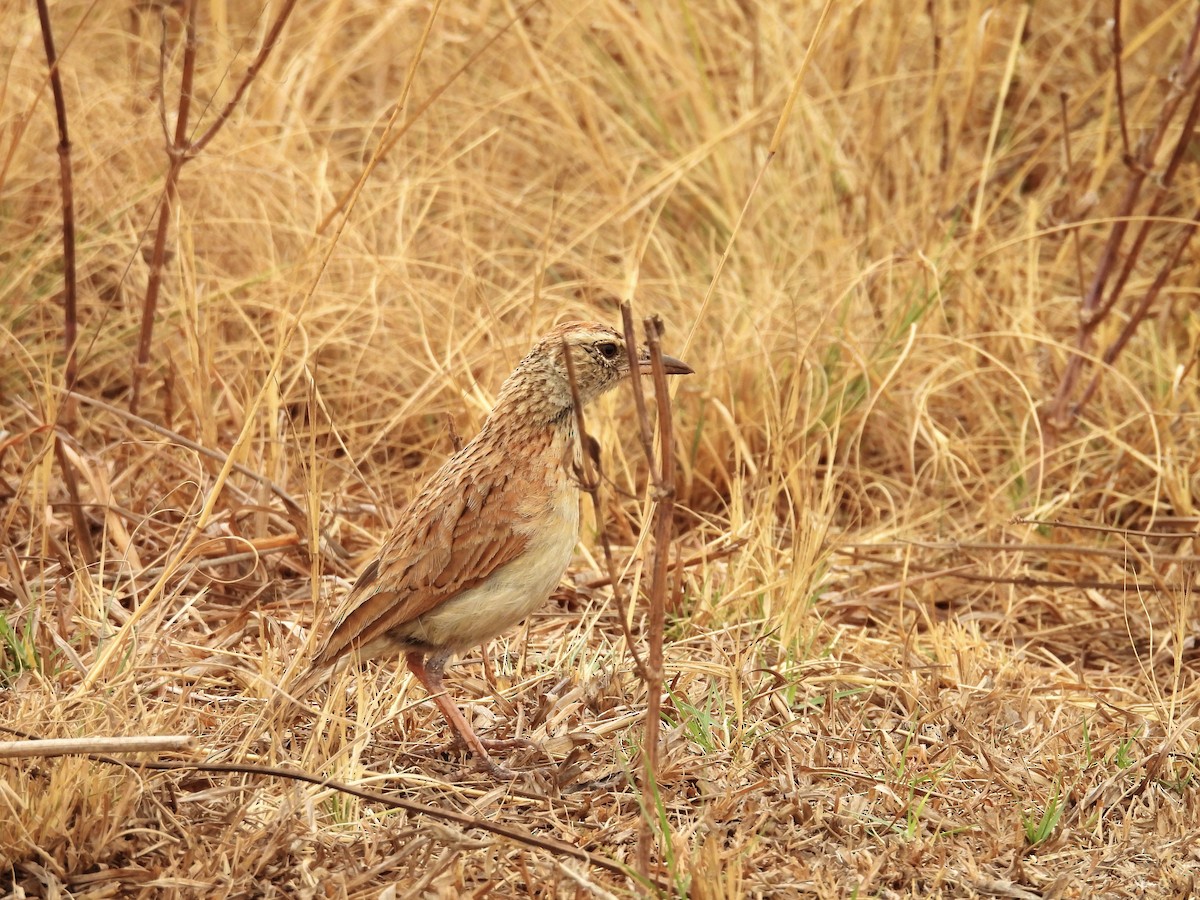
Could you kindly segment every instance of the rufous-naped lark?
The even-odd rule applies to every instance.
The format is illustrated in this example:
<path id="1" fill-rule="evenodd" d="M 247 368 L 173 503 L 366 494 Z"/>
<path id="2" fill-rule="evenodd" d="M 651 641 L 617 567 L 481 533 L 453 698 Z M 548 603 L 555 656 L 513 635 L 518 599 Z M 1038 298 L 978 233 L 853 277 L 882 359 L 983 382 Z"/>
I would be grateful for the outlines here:
<path id="1" fill-rule="evenodd" d="M 513 746 L 513 742 L 482 740 L 443 689 L 443 669 L 452 655 L 485 642 L 524 619 L 547 600 L 565 572 L 579 535 L 579 487 L 571 466 L 577 452 L 575 409 L 564 353 L 570 352 L 579 401 L 586 405 L 630 375 L 630 366 L 623 335 L 605 325 L 572 321 L 545 334 L 502 385 L 497 401 L 478 435 L 451 458 L 424 485 L 336 611 L 331 629 L 313 662 L 314 680 L 348 654 L 362 659 L 399 654 L 473 753 L 479 768 L 501 779 L 515 776 L 492 761 L 487 750 Z M 690 374 L 693 370 L 681 360 L 663 356 L 667 374 Z M 640 371 L 650 372 L 650 355 L 644 349 L 638 354 Z"/>

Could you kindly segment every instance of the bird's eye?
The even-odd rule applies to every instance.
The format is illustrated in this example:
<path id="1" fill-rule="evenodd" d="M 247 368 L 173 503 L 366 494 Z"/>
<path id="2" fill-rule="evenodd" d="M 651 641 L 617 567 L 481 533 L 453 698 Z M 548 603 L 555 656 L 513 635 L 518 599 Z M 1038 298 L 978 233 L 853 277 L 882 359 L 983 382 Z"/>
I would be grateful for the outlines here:
<path id="1" fill-rule="evenodd" d="M 612 342 L 601 342 L 596 345 L 597 349 L 605 359 L 611 360 L 617 357 L 619 349 L 616 343 Z"/>

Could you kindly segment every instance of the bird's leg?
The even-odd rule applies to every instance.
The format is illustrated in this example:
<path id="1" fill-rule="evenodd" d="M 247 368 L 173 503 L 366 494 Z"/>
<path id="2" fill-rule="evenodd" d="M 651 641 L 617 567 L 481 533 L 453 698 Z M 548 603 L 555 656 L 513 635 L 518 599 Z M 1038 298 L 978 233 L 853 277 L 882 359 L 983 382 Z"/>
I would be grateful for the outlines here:
<path id="1" fill-rule="evenodd" d="M 443 670 L 449 658 L 449 653 L 437 653 L 430 658 L 427 666 L 423 654 L 419 652 L 409 652 L 405 657 L 407 665 L 414 675 L 424 686 L 454 731 L 464 740 L 475 756 L 477 767 L 500 780 L 511 780 L 517 777 L 517 773 L 496 764 L 486 751 L 489 744 L 495 749 L 501 749 L 498 745 L 508 742 L 484 741 L 478 737 L 452 700 L 447 696 L 442 683 Z"/>
<path id="2" fill-rule="evenodd" d="M 481 738 L 476 739 L 489 751 L 505 751 L 515 749 L 524 749 L 541 750 L 540 746 L 534 742 L 524 738 L 497 739 Z M 427 671 L 430 678 L 435 678 L 440 686 L 444 669 L 451 656 L 450 652 L 442 652 L 430 657 L 426 665 Z M 462 735 L 456 733 L 455 740 L 461 746 L 464 739 Z"/>

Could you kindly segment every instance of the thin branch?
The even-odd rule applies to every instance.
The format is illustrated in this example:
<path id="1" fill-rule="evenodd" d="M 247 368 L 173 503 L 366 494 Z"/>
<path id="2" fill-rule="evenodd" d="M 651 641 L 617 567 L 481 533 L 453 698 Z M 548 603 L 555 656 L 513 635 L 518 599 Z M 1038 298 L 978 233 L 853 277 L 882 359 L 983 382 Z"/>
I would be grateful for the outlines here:
<path id="1" fill-rule="evenodd" d="M 1174 270 L 1200 224 L 1200 208 L 1197 208 L 1190 223 L 1185 227 L 1168 259 L 1164 261 L 1151 285 L 1129 316 L 1118 336 L 1103 353 L 1102 360 L 1106 367 L 1111 365 L 1127 344 L 1140 324 L 1145 319 Z M 1080 408 L 1087 404 L 1097 389 L 1104 369 L 1098 369 L 1091 378 L 1077 405 Z"/>
<path id="2" fill-rule="evenodd" d="M 76 392 L 72 395 L 85 404 L 101 409 L 168 439 L 188 449 L 222 463 L 228 461 L 228 454 L 195 442 L 181 434 L 166 428 L 154 422 L 93 397 Z M 248 477 L 271 490 L 295 516 L 305 516 L 304 508 L 279 485 L 265 476 L 236 461 L 232 463 L 232 470 Z"/>
<path id="3" fill-rule="evenodd" d="M 1053 556 L 1068 554 L 1106 558 L 1129 561 L 1136 556 L 1135 551 L 1129 549 L 1060 543 L 1036 544 L 993 542 L 969 542 L 898 541 L 894 542 L 872 543 L 847 542 L 833 548 L 833 552 L 841 552 L 847 548 L 858 550 L 906 551 L 915 550 L 934 551 L 959 555 L 976 552 L 1030 554 L 1041 554 Z M 1200 562 L 1200 555 L 1190 554 L 1155 554 L 1150 555 L 1156 563 L 1193 565 Z M 1158 535 L 1170 538 L 1188 537 L 1191 535 L 1175 533 Z M 1113 530 L 1117 535 L 1122 533 L 1118 530 Z M 1131 532 L 1136 535 L 1142 532 Z"/>
<path id="4" fill-rule="evenodd" d="M 77 284 L 73 179 L 67 115 L 58 59 L 46 0 L 37 0 L 37 7 L 55 110 L 59 140 L 57 147 L 59 161 L 62 209 L 64 288 L 64 382 L 68 391 L 73 390 L 77 377 Z M 88 523 L 84 515 L 76 475 L 67 458 L 61 434 L 55 433 L 55 454 L 71 502 L 70 513 L 79 548 L 86 564 L 91 566 L 97 558 Z M 68 400 L 60 411 L 63 427 L 69 434 L 74 423 L 74 405 Z"/>
<path id="5" fill-rule="evenodd" d="M 177 197 L 180 172 L 187 160 L 188 122 L 192 99 L 197 49 L 196 28 L 196 9 L 198 0 L 187 0 L 185 8 L 185 38 L 179 102 L 174 135 L 166 148 L 169 163 L 158 211 L 158 220 L 149 268 L 147 288 L 143 301 L 141 321 L 131 387 L 130 412 L 137 415 L 140 404 L 142 383 L 148 366 L 156 311 L 166 256 L 166 245 L 172 208 Z M 161 47 L 161 57 L 166 53 L 167 7 L 162 9 L 162 28 L 164 35 Z M 160 74 L 165 70 L 165 63 L 160 60 Z"/>
<path id="6" fill-rule="evenodd" d="M 285 0 L 284 5 L 276 17 L 256 57 L 247 69 L 233 95 L 219 113 L 216 119 L 200 137 L 191 142 L 186 151 L 187 158 L 192 158 L 199 154 L 216 135 L 228 120 L 249 87 L 257 76 L 277 43 L 283 29 L 297 4 L 297 0 Z"/>
<path id="7" fill-rule="evenodd" d="M 608 574 L 608 583 L 612 588 L 614 600 L 619 610 L 619 618 L 623 634 L 637 673 L 644 681 L 646 669 L 637 651 L 628 620 L 628 601 L 613 557 L 600 490 L 603 475 L 599 454 L 594 450 L 598 445 L 594 438 L 587 432 L 582 403 L 580 399 L 573 360 L 564 341 L 563 354 L 572 400 L 581 458 L 574 472 L 580 486 L 591 498 L 596 520 L 596 525 Z"/>
<path id="8" fill-rule="evenodd" d="M 1073 161 L 1068 103 L 1068 94 L 1064 91 L 1060 91 L 1059 95 L 1065 167 L 1064 184 L 1068 211 L 1073 209 L 1074 204 L 1072 187 Z M 1081 299 L 1084 291 L 1084 276 L 1080 233 L 1080 228 L 1072 228 L 1071 232 L 1076 266 L 1077 284 Z"/>
<path id="9" fill-rule="evenodd" d="M 1125 98 L 1122 57 L 1124 48 L 1121 30 L 1121 21 L 1122 17 L 1121 0 L 1113 0 L 1113 23 L 1112 40 L 1113 46 L 1116 101 L 1123 152 L 1123 158 L 1127 165 L 1135 165 L 1130 145 L 1125 104 Z"/>
<path id="10" fill-rule="evenodd" d="M 218 556 L 199 558 L 189 564 L 189 569 L 180 577 L 180 581 L 187 581 L 193 575 L 205 570 L 244 563 L 259 563 L 265 556 L 306 548 L 308 543 L 297 535 L 285 535 L 282 542 L 266 546 L 255 546 L 255 549 Z M 107 585 L 117 585 L 124 581 L 130 580 L 130 576 L 115 572 L 101 571 L 92 575 L 99 583 Z M 167 567 L 163 565 L 147 567 L 133 574 L 133 580 L 147 580 L 159 577 Z M 47 584 L 51 583 L 50 576 L 54 571 L 52 566 L 47 572 Z M 119 602 L 125 600 L 122 596 L 114 598 Z"/>
<path id="11" fill-rule="evenodd" d="M 710 550 L 703 550 L 682 560 L 675 560 L 671 565 L 671 571 L 679 571 L 688 569 L 704 563 L 708 563 L 734 554 L 748 543 L 748 538 L 744 537 L 729 538 L 729 543 Z M 592 590 L 612 584 L 612 577 L 608 575 L 603 575 L 583 583 L 583 587 Z"/>
<path id="12" fill-rule="evenodd" d="M 166 73 L 168 53 L 168 30 L 165 26 L 165 18 L 166 12 L 165 8 L 160 11 L 160 31 L 159 54 L 157 77 L 157 105 L 164 146 L 170 147 L 172 139 L 167 117 L 165 97 L 166 93 Z"/>
<path id="13" fill-rule="evenodd" d="M 1023 516 L 1018 514 L 1010 520 L 1011 524 L 1018 524 L 1040 526 L 1106 534 L 1116 534 L 1123 538 L 1136 537 L 1163 539 L 1172 539 L 1195 536 L 1195 532 L 1190 526 L 1187 532 L 1173 531 L 1159 531 L 1141 530 L 1091 523 L 1078 523 L 1052 519 L 1040 519 Z M 1200 557 L 1196 557 L 1196 561 L 1200 562 Z"/>
<path id="14" fill-rule="evenodd" d="M 662 321 L 657 315 L 644 320 L 651 371 L 654 385 L 658 427 L 660 431 L 660 454 L 654 484 L 655 516 L 654 521 L 654 547 L 651 568 L 652 575 L 648 616 L 648 647 L 646 667 L 647 707 L 642 753 L 643 763 L 642 797 L 645 804 L 648 797 L 658 795 L 658 768 L 664 660 L 663 647 L 675 493 L 675 461 L 670 396 L 661 349 Z M 639 870 L 644 878 L 650 878 L 649 852 L 654 836 L 646 815 L 639 833 L 638 850 Z M 648 460 L 651 472 L 655 472 L 652 446 Z"/>
<path id="15" fill-rule="evenodd" d="M 1090 285 L 1081 302 L 1075 338 L 1075 351 L 1070 355 L 1056 390 L 1043 415 L 1044 421 L 1054 429 L 1063 427 L 1078 411 L 1081 404 L 1070 404 L 1076 384 L 1085 366 L 1095 331 L 1114 307 L 1124 286 L 1124 279 L 1120 278 L 1107 300 L 1104 299 L 1106 288 L 1121 255 L 1121 247 L 1130 221 L 1134 220 L 1135 208 L 1146 180 L 1151 175 L 1158 150 L 1170 129 L 1175 113 L 1183 99 L 1200 84 L 1200 66 L 1196 58 L 1197 45 L 1200 40 L 1200 13 L 1198 13 L 1176 69 L 1178 75 L 1174 78 L 1160 109 L 1154 129 L 1141 143 L 1129 173 L 1129 180 L 1115 212 L 1109 234 L 1097 263 Z M 1131 271 L 1140 256 L 1142 243 L 1135 241 L 1135 248 L 1124 255 L 1123 271 Z"/>
<path id="16" fill-rule="evenodd" d="M 65 383 L 68 390 L 73 389 L 76 380 L 77 290 L 75 227 L 71 150 L 65 101 L 61 80 L 59 62 L 54 43 L 51 23 L 46 0 L 37 0 L 37 5 L 55 110 L 59 138 L 58 147 L 62 201 L 64 286 L 64 315 Z"/>
<path id="17" fill-rule="evenodd" d="M 195 442 L 181 434 L 135 414 L 92 397 L 73 391 L 71 395 L 86 404 L 103 410 L 170 440 L 179 445 L 224 464 L 229 460 L 228 454 Z M 289 513 L 297 519 L 293 523 L 299 534 L 303 534 L 306 511 L 283 487 L 266 476 L 234 460 L 231 465 L 231 469 L 268 488 L 284 505 Z M 327 547 L 334 561 L 343 572 L 347 572 L 344 562 L 351 555 L 328 533 L 322 533 L 322 550 Z"/>
<path id="18" fill-rule="evenodd" d="M 1118 582 L 1087 579 L 1051 579 L 1028 576 L 1001 576 L 970 573 L 965 565 L 948 569 L 919 564 L 909 560 L 896 560 L 846 549 L 834 548 L 833 552 L 861 563 L 871 563 L 927 576 L 924 580 L 931 580 L 939 578 L 953 578 L 969 582 L 993 585 L 1005 585 L 1035 588 L 1066 588 L 1076 590 L 1108 590 L 1139 593 L 1155 592 L 1165 590 L 1188 591 L 1188 584 L 1167 584 L 1157 581 L 1138 581 L 1134 579 Z"/>
<path id="19" fill-rule="evenodd" d="M 262 46 L 232 96 L 206 131 L 196 140 L 189 139 L 189 118 L 193 97 L 197 50 L 196 21 L 197 0 L 186 0 L 184 11 L 185 32 L 179 103 L 173 137 L 168 132 L 165 107 L 165 81 L 167 50 L 167 7 L 162 10 L 162 37 L 160 45 L 158 99 L 160 116 L 169 164 L 158 209 L 158 219 L 150 262 L 147 287 L 143 302 L 137 349 L 131 385 L 130 411 L 136 415 L 139 408 L 143 381 L 148 367 L 155 319 L 166 256 L 166 246 L 171 214 L 178 197 L 179 180 L 183 166 L 201 152 L 226 123 L 276 45 L 283 29 L 296 4 L 296 0 L 287 0 L 275 19 Z"/>
<path id="20" fill-rule="evenodd" d="M 656 478 L 653 464 L 654 458 L 652 429 L 649 419 L 641 379 L 641 361 L 634 328 L 630 301 L 626 299 L 620 304 L 627 356 L 631 372 L 630 376 L 634 395 L 636 416 L 639 428 L 639 435 L 643 451 L 650 465 L 650 474 L 652 479 Z"/>
<path id="21" fill-rule="evenodd" d="M 1126 284 L 1136 266 L 1151 230 L 1154 226 L 1162 204 L 1170 192 L 1179 168 L 1189 150 L 1200 112 L 1200 90 L 1194 96 L 1182 129 L 1163 175 L 1155 179 L 1157 186 L 1150 204 L 1143 216 L 1133 243 L 1106 300 L 1100 305 L 1095 314 L 1097 320 L 1108 315 L 1122 295 Z M 1192 73 L 1195 86 L 1200 87 L 1200 66 Z M 1077 406 L 1083 406 L 1082 400 Z"/>
<path id="22" fill-rule="evenodd" d="M 193 749 L 195 739 L 189 735 L 170 735 L 166 736 L 130 736 L 23 740 L 19 741 L 0 741 L 0 759 L 57 757 L 67 755 L 151 752 L 170 752 Z"/>
<path id="23" fill-rule="evenodd" d="M 78 483 L 75 470 L 68 457 L 62 432 L 56 430 L 54 442 L 55 457 L 64 481 L 70 502 L 70 513 L 80 553 L 87 567 L 91 567 L 96 563 L 98 556 L 91 534 L 91 528 L 83 513 L 83 505 L 80 499 Z"/>
<path id="24" fill-rule="evenodd" d="M 288 779 L 329 789 L 388 807 L 453 823 L 465 828 L 482 830 L 532 848 L 543 850 L 555 855 L 569 857 L 615 874 L 635 877 L 624 864 L 555 839 L 529 833 L 521 829 L 479 818 L 455 810 L 436 807 L 400 797 L 380 793 L 299 770 L 279 767 L 231 763 L 205 763 L 163 760 L 128 762 L 97 753 L 83 752 L 78 754 L 100 763 L 135 770 L 168 771 L 185 771 L 240 774 Z M 35 736 L 23 731 L 0 724 L 0 730 L 30 738 Z"/>

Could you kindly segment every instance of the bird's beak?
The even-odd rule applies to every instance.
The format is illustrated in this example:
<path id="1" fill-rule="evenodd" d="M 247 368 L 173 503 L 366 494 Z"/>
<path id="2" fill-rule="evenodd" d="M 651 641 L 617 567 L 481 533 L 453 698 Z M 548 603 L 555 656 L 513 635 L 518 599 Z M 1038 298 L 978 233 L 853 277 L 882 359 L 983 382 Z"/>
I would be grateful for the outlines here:
<path id="1" fill-rule="evenodd" d="M 694 374 L 694 370 L 686 363 L 674 357 L 664 354 L 662 358 L 665 374 L 670 375 L 683 375 Z M 642 373 L 651 375 L 652 369 L 650 359 L 648 354 L 644 352 L 639 361 L 639 367 Z"/>

